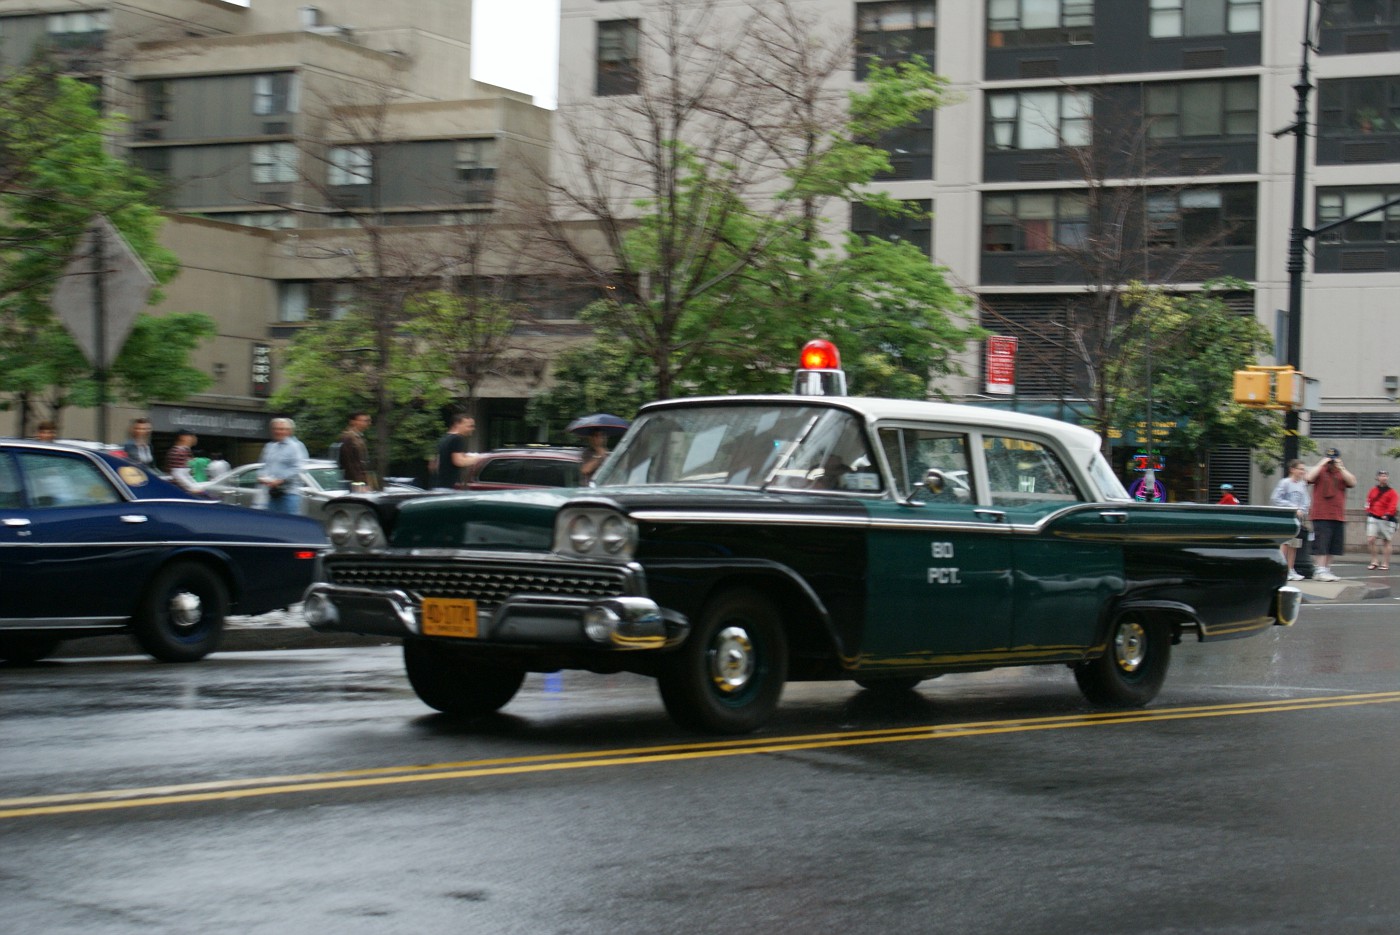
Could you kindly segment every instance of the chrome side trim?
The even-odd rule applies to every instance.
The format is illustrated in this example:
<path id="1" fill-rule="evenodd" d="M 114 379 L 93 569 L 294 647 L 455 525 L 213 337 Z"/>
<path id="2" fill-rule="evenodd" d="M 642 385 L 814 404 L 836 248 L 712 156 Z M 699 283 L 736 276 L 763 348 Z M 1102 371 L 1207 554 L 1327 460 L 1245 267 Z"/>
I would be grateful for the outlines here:
<path id="1" fill-rule="evenodd" d="M 0 618 L 0 632 L 21 629 L 90 629 L 103 630 L 125 628 L 130 618 L 124 617 L 85 617 L 47 618 Z"/>

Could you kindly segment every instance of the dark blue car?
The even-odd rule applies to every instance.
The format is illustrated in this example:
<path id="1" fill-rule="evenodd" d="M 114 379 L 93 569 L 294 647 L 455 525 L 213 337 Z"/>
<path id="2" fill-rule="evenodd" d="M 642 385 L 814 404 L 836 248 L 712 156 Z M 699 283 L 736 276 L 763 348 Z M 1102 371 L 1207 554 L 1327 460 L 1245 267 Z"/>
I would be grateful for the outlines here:
<path id="1" fill-rule="evenodd" d="M 313 580 L 318 557 L 328 544 L 320 524 L 314 520 L 232 506 L 190 494 L 158 474 L 110 452 L 65 444 L 0 438 L 0 659 L 28 663 L 51 654 L 63 639 L 127 631 L 149 655 L 166 662 L 196 661 L 217 648 L 228 613 L 255 614 L 292 605 Z"/>

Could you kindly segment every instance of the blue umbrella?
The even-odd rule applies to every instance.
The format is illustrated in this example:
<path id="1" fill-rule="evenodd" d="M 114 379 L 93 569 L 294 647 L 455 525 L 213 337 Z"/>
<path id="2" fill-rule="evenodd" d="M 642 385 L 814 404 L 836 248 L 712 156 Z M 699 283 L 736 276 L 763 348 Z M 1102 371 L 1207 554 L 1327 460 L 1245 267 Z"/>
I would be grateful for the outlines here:
<path id="1" fill-rule="evenodd" d="M 566 428 L 567 432 L 580 435 L 588 435 L 595 431 L 601 431 L 609 435 L 618 436 L 623 435 L 630 425 L 629 421 L 613 415 L 600 413 L 578 418 L 572 421 Z"/>

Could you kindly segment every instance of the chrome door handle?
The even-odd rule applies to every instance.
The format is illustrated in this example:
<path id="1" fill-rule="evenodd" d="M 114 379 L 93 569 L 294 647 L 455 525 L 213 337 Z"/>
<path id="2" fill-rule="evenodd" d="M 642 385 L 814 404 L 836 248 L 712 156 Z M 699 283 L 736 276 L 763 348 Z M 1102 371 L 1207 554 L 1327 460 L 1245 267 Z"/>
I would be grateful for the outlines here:
<path id="1" fill-rule="evenodd" d="M 26 527 L 32 524 L 28 518 L 4 518 L 2 522 L 5 527 Z"/>
<path id="2" fill-rule="evenodd" d="M 1108 523 L 1126 523 L 1128 519 L 1128 514 L 1124 511 L 1105 511 L 1100 513 L 1101 518 Z"/>
<path id="3" fill-rule="evenodd" d="M 120 517 L 120 520 L 125 523 L 136 524 L 148 522 L 148 517 L 144 515 L 134 514 L 125 514 Z"/>
<path id="4" fill-rule="evenodd" d="M 1004 511 L 985 509 L 974 509 L 974 515 L 984 520 L 989 520 L 993 522 L 1000 523 L 1005 522 L 1006 516 Z"/>

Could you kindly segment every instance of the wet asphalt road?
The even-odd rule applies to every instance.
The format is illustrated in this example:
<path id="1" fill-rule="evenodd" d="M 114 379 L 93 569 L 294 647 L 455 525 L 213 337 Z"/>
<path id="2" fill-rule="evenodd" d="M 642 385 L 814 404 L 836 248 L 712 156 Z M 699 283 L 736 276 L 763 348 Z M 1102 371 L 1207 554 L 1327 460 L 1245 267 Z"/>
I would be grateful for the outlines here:
<path id="1" fill-rule="evenodd" d="M 1065 668 L 1010 670 L 938 679 L 895 702 L 840 684 L 792 684 L 776 721 L 755 737 L 714 741 L 674 729 L 649 681 L 629 676 L 534 676 L 503 714 L 464 728 L 429 712 L 408 691 L 393 647 L 220 654 L 194 666 L 164 666 L 135 657 L 70 659 L 0 673 L 0 930 L 10 935 L 73 933 L 581 933 L 630 932 L 1165 933 L 1397 933 L 1400 917 L 1400 600 L 1307 608 L 1298 627 L 1226 644 L 1179 646 L 1161 698 L 1145 712 L 1101 717 L 1083 704 Z"/>

